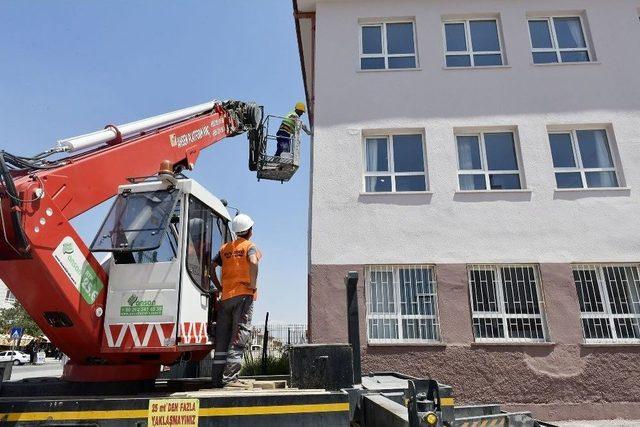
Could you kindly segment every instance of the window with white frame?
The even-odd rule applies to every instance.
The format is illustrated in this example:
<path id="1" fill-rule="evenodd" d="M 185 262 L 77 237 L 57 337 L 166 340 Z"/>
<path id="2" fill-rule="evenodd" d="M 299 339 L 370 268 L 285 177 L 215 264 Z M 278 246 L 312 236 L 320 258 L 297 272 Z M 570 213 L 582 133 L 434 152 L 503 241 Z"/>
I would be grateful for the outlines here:
<path id="1" fill-rule="evenodd" d="M 543 307 L 543 302 L 537 266 L 528 265 L 473 265 L 468 267 L 468 272 L 472 312 L 473 333 L 477 342 L 507 341 L 542 342 L 546 341 L 546 325 Z"/>
<path id="2" fill-rule="evenodd" d="M 7 289 L 5 297 L 5 302 L 9 302 L 12 303 L 16 301 L 16 299 L 15 297 L 9 289 Z"/>
<path id="3" fill-rule="evenodd" d="M 482 132 L 480 133 L 456 133 L 456 142 L 457 146 L 459 187 L 461 191 L 521 189 L 522 183 L 519 158 L 515 141 L 514 132 Z"/>
<path id="4" fill-rule="evenodd" d="M 576 62 L 588 62 L 592 60 L 590 51 L 585 31 L 583 20 L 580 16 L 560 16 L 552 17 L 530 18 L 528 21 L 532 51 L 533 61 L 535 64 Z"/>
<path id="5" fill-rule="evenodd" d="M 405 69 L 418 68 L 415 45 L 415 41 L 414 22 L 394 22 L 368 23 L 360 25 L 360 67 L 362 70 L 385 69 Z"/>
<path id="6" fill-rule="evenodd" d="M 548 133 L 555 175 L 557 189 L 572 188 L 603 188 L 618 187 L 619 183 L 614 160 L 606 129 L 599 129 L 595 130 L 574 130 Z"/>
<path id="7" fill-rule="evenodd" d="M 469 19 L 471 20 L 448 21 L 444 23 L 445 53 L 445 63 L 447 67 L 476 67 L 505 65 L 498 20 L 494 19 Z"/>
<path id="8" fill-rule="evenodd" d="M 436 342 L 440 340 L 437 303 L 437 289 L 434 268 L 430 266 L 420 265 L 404 265 L 400 266 L 371 266 L 366 268 L 367 325 L 369 343 L 402 342 Z"/>
<path id="9" fill-rule="evenodd" d="M 427 191 L 427 184 L 423 138 L 421 134 L 393 134 L 395 135 L 371 136 L 365 138 L 365 161 L 364 184 L 365 192 L 394 192 Z"/>
<path id="10" fill-rule="evenodd" d="M 631 342 L 640 343 L 640 265 L 574 265 L 573 270 L 573 275 L 579 300 L 584 338 L 586 343 L 613 342 Z"/>

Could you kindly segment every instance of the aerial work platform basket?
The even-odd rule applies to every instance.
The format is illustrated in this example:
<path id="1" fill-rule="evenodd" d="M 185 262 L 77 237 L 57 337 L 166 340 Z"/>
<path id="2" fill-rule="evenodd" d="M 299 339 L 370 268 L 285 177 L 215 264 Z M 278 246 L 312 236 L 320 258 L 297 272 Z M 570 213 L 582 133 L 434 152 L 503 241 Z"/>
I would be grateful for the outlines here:
<path id="1" fill-rule="evenodd" d="M 297 123 L 295 130 L 289 137 L 277 134 L 281 121 L 285 118 L 280 116 L 268 115 L 264 120 L 262 124 L 254 134 L 250 136 L 250 152 L 249 167 L 251 171 L 256 171 L 258 180 L 264 179 L 284 182 L 289 181 L 298 169 L 300 164 L 300 138 L 301 122 Z M 282 146 L 278 149 L 279 142 Z M 282 151 L 276 155 L 278 151 Z"/>

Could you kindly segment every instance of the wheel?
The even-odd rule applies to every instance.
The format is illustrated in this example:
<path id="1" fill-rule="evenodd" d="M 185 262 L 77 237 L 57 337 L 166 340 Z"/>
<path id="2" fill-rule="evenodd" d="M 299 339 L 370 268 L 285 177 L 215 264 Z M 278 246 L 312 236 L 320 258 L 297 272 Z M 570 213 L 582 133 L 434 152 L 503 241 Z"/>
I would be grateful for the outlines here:
<path id="1" fill-rule="evenodd" d="M 13 365 L 16 366 L 20 365 L 21 364 L 19 360 L 15 359 L 17 360 L 13 360 Z"/>

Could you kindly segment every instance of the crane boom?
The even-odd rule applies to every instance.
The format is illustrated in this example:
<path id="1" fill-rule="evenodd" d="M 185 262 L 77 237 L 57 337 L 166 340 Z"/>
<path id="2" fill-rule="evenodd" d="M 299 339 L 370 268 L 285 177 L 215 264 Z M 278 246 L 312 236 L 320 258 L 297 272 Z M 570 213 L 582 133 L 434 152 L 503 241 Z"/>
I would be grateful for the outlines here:
<path id="1" fill-rule="evenodd" d="M 162 161 L 168 160 L 176 171 L 193 168 L 201 150 L 225 138 L 257 129 L 261 124 L 262 109 L 255 104 L 236 101 L 215 101 L 120 126 L 109 125 L 102 131 L 59 141 L 57 147 L 34 158 L 19 157 L 0 151 L 0 277 L 55 346 L 68 355 L 76 367 L 90 365 L 113 365 L 116 370 L 127 364 L 139 364 L 143 360 L 127 354 L 103 354 L 101 350 L 107 274 L 71 225 L 70 220 L 117 194 L 118 186 L 127 182 L 129 177 L 154 175 Z M 75 242 L 77 248 L 62 248 L 62 254 L 72 262 L 66 266 L 59 262 L 62 240 Z M 138 369 L 127 379 L 142 379 L 154 376 L 148 371 Z M 150 370 L 157 370 L 158 364 L 171 362 L 175 355 L 161 355 Z M 50 155 L 67 151 L 71 156 L 54 161 L 46 160 Z"/>

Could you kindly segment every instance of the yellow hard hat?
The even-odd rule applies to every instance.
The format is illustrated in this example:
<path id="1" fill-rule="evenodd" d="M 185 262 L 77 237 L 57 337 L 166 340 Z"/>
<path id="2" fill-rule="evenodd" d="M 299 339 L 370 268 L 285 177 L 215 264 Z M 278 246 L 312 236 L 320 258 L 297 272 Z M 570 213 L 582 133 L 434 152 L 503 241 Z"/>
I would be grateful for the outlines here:
<path id="1" fill-rule="evenodd" d="M 306 112 L 306 108 L 304 103 L 302 102 L 297 102 L 295 105 L 295 110 L 300 110 L 298 111 Z"/>

